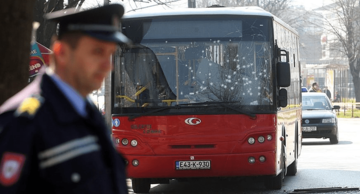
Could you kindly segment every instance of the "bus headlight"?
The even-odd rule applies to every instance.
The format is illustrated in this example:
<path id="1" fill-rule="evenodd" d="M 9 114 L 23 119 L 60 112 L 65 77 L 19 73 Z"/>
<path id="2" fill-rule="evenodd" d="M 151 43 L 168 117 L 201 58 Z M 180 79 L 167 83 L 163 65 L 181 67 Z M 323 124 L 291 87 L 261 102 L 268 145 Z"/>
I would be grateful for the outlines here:
<path id="1" fill-rule="evenodd" d="M 266 159 L 265 156 L 260 156 L 259 159 L 260 162 L 265 162 Z"/>
<path id="2" fill-rule="evenodd" d="M 132 162 L 133 166 L 138 166 L 139 165 L 139 161 L 136 159 L 135 158 Z"/>
<path id="3" fill-rule="evenodd" d="M 272 136 L 271 135 L 267 135 L 267 140 L 270 141 L 272 140 Z"/>
<path id="4" fill-rule="evenodd" d="M 131 146 L 135 147 L 135 145 L 136 147 L 138 143 L 137 140 L 132 140 L 131 142 Z"/>
<path id="5" fill-rule="evenodd" d="M 248 140 L 248 143 L 252 145 L 253 144 L 255 143 L 255 139 L 252 137 L 251 136 Z"/>
<path id="6" fill-rule="evenodd" d="M 248 162 L 252 164 L 255 163 L 255 158 L 253 157 L 249 157 L 248 160 Z"/>
<path id="7" fill-rule="evenodd" d="M 258 139 L 259 142 L 262 143 L 266 140 L 265 139 L 263 136 L 259 136 Z"/>
<path id="8" fill-rule="evenodd" d="M 123 145 L 125 146 L 128 145 L 129 141 L 128 143 L 128 139 L 124 138 L 124 140 L 123 138 L 121 142 L 122 144 Z"/>

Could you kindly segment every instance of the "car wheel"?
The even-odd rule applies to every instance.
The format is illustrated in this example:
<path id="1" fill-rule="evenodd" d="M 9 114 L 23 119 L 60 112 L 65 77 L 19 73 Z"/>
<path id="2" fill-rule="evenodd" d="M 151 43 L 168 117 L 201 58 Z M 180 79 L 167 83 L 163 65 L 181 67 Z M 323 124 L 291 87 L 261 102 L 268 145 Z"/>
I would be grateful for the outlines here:
<path id="1" fill-rule="evenodd" d="M 132 187 L 134 192 L 137 193 L 148 193 L 150 189 L 150 179 L 134 178 L 136 179 L 132 179 Z"/>
<path id="2" fill-rule="evenodd" d="M 336 135 L 330 138 L 330 143 L 333 144 L 338 144 L 339 140 L 338 128 L 337 130 L 336 128 Z"/>
<path id="3" fill-rule="evenodd" d="M 330 143 L 333 144 L 338 144 L 339 140 L 338 142 L 338 135 L 335 136 L 330 138 Z"/>

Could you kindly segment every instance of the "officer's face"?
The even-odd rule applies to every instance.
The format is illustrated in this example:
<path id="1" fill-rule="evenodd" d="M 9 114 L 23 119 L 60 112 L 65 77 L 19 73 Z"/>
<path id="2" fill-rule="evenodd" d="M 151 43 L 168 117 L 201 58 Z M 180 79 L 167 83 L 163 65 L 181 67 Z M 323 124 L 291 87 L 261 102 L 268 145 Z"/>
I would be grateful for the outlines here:
<path id="1" fill-rule="evenodd" d="M 78 45 L 74 50 L 68 47 L 70 52 L 66 66 L 69 81 L 71 86 L 75 88 L 83 97 L 87 95 L 94 90 L 99 89 L 104 79 L 112 69 L 112 65 L 110 57 L 115 52 L 116 48 L 116 44 L 109 42 L 101 41 L 88 36 L 82 36 L 79 41 Z"/>

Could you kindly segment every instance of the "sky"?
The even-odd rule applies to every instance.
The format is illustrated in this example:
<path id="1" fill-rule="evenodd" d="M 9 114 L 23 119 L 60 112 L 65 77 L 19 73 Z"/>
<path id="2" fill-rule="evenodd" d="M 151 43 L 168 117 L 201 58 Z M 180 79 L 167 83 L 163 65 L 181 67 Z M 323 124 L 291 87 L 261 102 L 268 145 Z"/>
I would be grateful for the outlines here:
<path id="1" fill-rule="evenodd" d="M 333 2 L 332 0 L 293 0 L 292 3 L 292 4 L 297 5 L 303 5 L 305 9 L 309 10 L 314 9 Z"/>
<path id="2" fill-rule="evenodd" d="M 169 9 L 171 8 L 164 6 L 166 5 L 159 5 L 155 7 L 150 5 L 154 5 L 154 1 L 161 2 L 172 2 L 168 4 L 172 7 L 187 7 L 187 4 L 188 0 L 136 0 L 134 1 L 138 1 L 136 3 L 132 2 L 135 0 L 109 0 L 113 3 L 120 3 L 124 5 L 125 7 L 126 12 L 139 9 L 139 8 L 143 8 L 150 7 L 146 9 L 151 9 L 155 10 L 160 9 Z M 305 9 L 309 10 L 317 8 L 330 3 L 334 0 L 290 0 L 291 4 L 296 5 L 303 5 Z M 92 7 L 103 4 L 104 0 L 86 0 L 83 6 L 84 7 Z M 144 1 L 141 4 L 140 1 Z M 128 3 L 131 2 L 133 3 Z"/>

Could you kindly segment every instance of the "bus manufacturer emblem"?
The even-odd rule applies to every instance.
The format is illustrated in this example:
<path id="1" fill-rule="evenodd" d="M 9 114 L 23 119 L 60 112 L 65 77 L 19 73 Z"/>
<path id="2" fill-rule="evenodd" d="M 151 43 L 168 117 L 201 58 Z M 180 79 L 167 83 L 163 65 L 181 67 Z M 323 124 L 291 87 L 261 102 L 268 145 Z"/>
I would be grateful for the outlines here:
<path id="1" fill-rule="evenodd" d="M 187 118 L 185 121 L 186 124 L 191 125 L 197 125 L 201 123 L 201 120 L 197 118 Z"/>
<path id="2" fill-rule="evenodd" d="M 306 118 L 305 123 L 308 124 L 309 122 L 308 118 L 307 120 Z"/>

